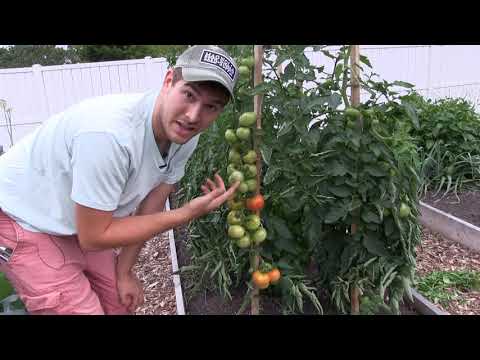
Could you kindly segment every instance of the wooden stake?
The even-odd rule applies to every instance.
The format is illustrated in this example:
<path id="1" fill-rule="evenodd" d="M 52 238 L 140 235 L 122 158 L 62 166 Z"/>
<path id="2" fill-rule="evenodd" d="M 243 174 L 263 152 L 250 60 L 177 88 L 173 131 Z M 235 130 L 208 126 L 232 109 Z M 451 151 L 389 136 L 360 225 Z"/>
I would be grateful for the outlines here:
<path id="1" fill-rule="evenodd" d="M 264 49 L 262 45 L 254 45 L 254 52 L 255 63 L 254 72 L 254 88 L 263 82 L 263 77 L 262 73 Z M 257 184 L 256 193 L 257 195 L 261 193 L 260 185 L 261 179 L 262 160 L 258 142 L 256 136 L 254 136 L 254 147 L 257 157 L 256 163 L 257 171 Z M 262 102 L 263 99 L 261 94 L 254 95 L 254 111 L 256 115 L 256 133 L 261 132 L 261 124 Z M 251 310 L 252 315 L 259 315 L 259 289 L 255 289 L 252 293 Z M 256 253 L 252 260 L 251 266 L 255 272 L 258 268 L 260 259 L 258 253 Z M 260 212 L 259 210 L 255 212 L 260 217 Z"/>
<path id="2" fill-rule="evenodd" d="M 359 66 L 360 62 L 360 50 L 359 45 L 352 45 L 352 49 L 350 59 L 351 66 L 352 72 L 351 81 L 352 85 L 351 92 L 351 103 L 354 108 L 360 105 L 360 70 Z"/>
<path id="3" fill-rule="evenodd" d="M 351 107 L 358 107 L 360 104 L 360 70 L 359 66 L 360 60 L 360 49 L 359 45 L 352 45 L 352 50 L 350 56 L 350 66 L 352 70 L 351 79 Z M 355 315 L 359 313 L 359 290 L 355 285 L 351 290 L 351 313 Z M 351 231 L 352 235 L 356 233 L 357 228 L 357 224 L 353 223 L 351 226 Z M 363 121 L 361 117 L 358 121 L 360 122 L 360 128 L 363 128 Z"/>

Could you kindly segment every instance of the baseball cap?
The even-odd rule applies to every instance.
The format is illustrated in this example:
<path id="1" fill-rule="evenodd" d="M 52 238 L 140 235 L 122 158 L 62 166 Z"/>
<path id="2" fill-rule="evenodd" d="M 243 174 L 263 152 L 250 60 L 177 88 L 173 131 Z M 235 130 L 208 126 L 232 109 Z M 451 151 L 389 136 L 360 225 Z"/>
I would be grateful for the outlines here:
<path id="1" fill-rule="evenodd" d="M 188 82 L 205 81 L 214 81 L 219 83 L 227 89 L 233 100 L 233 91 L 238 78 L 238 68 L 236 63 L 232 57 L 220 47 L 212 45 L 197 45 L 187 48 L 178 58 L 174 68 L 182 68 L 182 79 Z"/>

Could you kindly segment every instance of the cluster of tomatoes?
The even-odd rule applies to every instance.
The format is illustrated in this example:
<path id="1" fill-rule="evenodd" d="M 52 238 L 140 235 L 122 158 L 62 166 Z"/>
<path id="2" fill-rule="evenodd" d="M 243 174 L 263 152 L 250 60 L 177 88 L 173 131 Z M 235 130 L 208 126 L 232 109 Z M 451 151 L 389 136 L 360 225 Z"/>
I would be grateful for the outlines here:
<path id="1" fill-rule="evenodd" d="M 260 194 L 255 194 L 257 187 L 257 168 L 256 166 L 257 156 L 256 152 L 252 149 L 252 127 L 256 121 L 256 115 L 252 112 L 246 112 L 239 117 L 239 127 L 235 130 L 231 129 L 227 129 L 225 133 L 226 141 L 230 144 L 231 148 L 228 155 L 229 163 L 227 167 L 228 182 L 230 185 L 238 181 L 240 182 L 234 198 L 229 200 L 227 204 L 230 210 L 227 216 L 228 228 L 228 236 L 235 241 L 236 245 L 241 248 L 247 248 L 253 245 L 259 245 L 267 238 L 267 231 L 262 227 L 261 220 L 258 213 L 264 206 L 264 197 Z"/>
<path id="2" fill-rule="evenodd" d="M 260 245 L 267 237 L 267 232 L 262 225 L 259 213 L 264 207 L 264 198 L 257 190 L 258 186 L 257 167 L 257 153 L 253 148 L 253 139 L 257 117 L 254 112 L 244 112 L 238 119 L 238 125 L 235 129 L 230 128 L 225 131 L 225 139 L 230 146 L 228 157 L 227 175 L 229 186 L 239 180 L 240 184 L 233 198 L 229 200 L 227 204 L 230 211 L 227 216 L 228 230 L 228 237 L 240 248 L 245 249 Z M 259 269 L 253 272 L 252 281 L 259 288 L 264 289 L 271 283 L 276 283 L 280 277 L 280 272 L 276 269 L 271 268 L 272 274 L 272 281 L 267 274 Z M 254 63 L 253 56 L 240 60 L 241 65 L 239 68 L 240 76 L 247 80 L 243 83 L 247 84 L 248 78 L 251 74 Z"/>

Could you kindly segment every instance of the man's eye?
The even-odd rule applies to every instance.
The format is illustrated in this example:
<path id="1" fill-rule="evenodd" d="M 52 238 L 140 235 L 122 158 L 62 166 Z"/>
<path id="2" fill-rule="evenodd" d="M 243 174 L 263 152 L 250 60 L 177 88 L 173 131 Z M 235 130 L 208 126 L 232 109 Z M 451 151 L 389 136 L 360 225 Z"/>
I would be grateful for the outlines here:
<path id="1" fill-rule="evenodd" d="M 185 97 L 189 99 L 193 97 L 193 94 L 191 92 L 187 91 L 184 92 Z"/>

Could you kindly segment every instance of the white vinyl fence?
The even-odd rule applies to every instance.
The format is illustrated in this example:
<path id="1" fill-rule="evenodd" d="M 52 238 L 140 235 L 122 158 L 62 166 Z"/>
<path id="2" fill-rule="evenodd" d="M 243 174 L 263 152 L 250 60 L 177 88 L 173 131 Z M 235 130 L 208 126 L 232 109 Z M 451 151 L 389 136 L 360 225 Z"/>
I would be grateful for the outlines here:
<path id="1" fill-rule="evenodd" d="M 17 141 L 35 128 L 51 115 L 61 111 L 70 105 L 89 97 L 113 93 L 144 91 L 161 86 L 168 65 L 164 58 L 144 58 L 146 59 L 42 67 L 37 65 L 28 68 L 6 69 L 0 70 L 0 99 L 5 99 L 11 110 L 11 131 L 13 143 Z M 474 45 L 459 46 L 415 45 L 361 45 L 361 54 L 368 57 L 373 67 L 373 71 L 388 81 L 400 80 L 412 83 L 424 95 L 432 98 L 455 97 L 465 97 L 478 106 L 480 102 L 480 71 L 478 67 L 480 56 L 480 46 Z M 6 151 L 10 146 L 9 125 L 0 106 L 0 143 Z M 306 55 L 317 64 L 330 64 L 320 54 L 310 53 Z"/>
<path id="2" fill-rule="evenodd" d="M 480 58 L 480 46 L 474 45 L 451 45 L 445 46 L 427 45 L 360 45 L 360 53 L 368 58 L 373 68 L 369 69 L 366 65 L 361 64 L 367 72 L 372 71 L 380 76 L 374 80 L 383 79 L 390 82 L 397 80 L 408 82 L 414 84 L 417 91 L 421 94 L 433 99 L 449 97 L 459 97 L 469 99 L 480 111 L 480 70 L 478 65 Z M 315 64 L 326 65 L 325 70 L 331 72 L 332 62 L 326 60 L 324 56 L 317 52 L 307 55 Z M 330 47 L 333 50 L 339 47 Z"/>
<path id="3" fill-rule="evenodd" d="M 4 99 L 11 109 L 11 132 L 14 143 L 34 129 L 51 115 L 62 111 L 68 107 L 86 98 L 115 93 L 134 92 L 140 92 L 161 87 L 167 68 L 167 62 L 162 58 L 155 58 L 147 57 L 143 59 L 120 61 L 89 63 L 55 66 L 44 66 L 36 65 L 28 68 L 0 69 L 0 99 Z M 6 151 L 10 146 L 9 125 L 5 114 L 0 105 L 0 143 Z"/>

